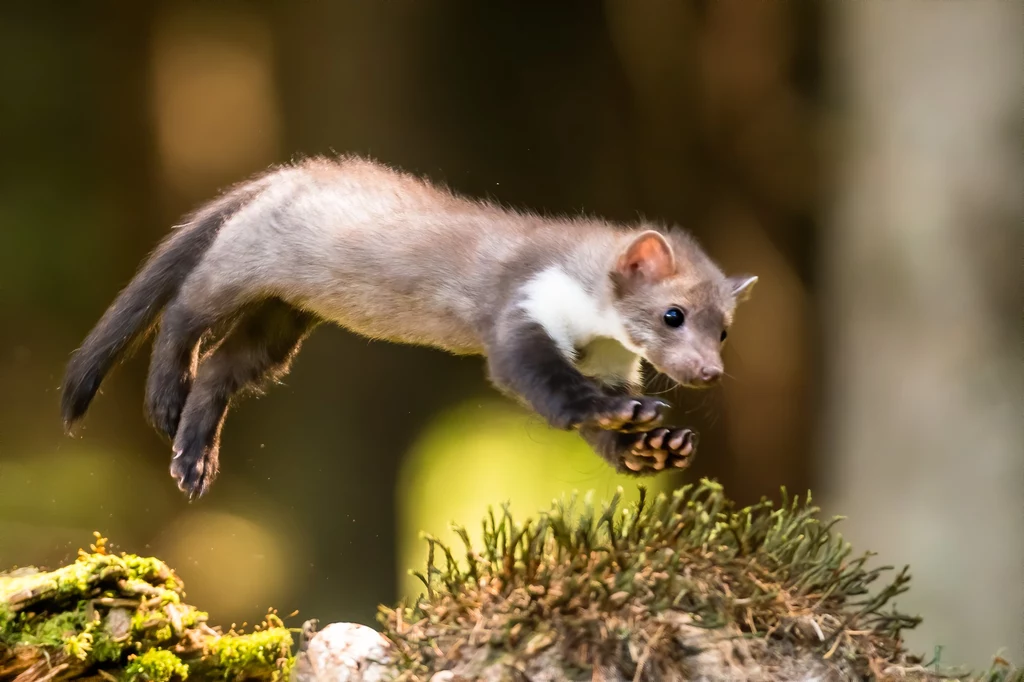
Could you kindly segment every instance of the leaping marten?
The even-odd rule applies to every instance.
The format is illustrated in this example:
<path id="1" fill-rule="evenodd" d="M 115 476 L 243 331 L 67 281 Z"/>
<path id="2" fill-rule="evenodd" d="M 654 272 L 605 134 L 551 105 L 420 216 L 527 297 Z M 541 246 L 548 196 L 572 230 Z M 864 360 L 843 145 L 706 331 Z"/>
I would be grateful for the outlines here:
<path id="1" fill-rule="evenodd" d="M 236 187 L 199 209 L 159 245 L 68 362 L 61 407 L 67 430 L 84 415 L 108 370 L 158 323 L 146 389 L 146 411 L 153 426 L 173 441 L 172 473 L 182 490 L 193 498 L 205 493 L 217 472 L 220 431 L 232 398 L 284 373 L 304 338 L 324 319 L 371 338 L 432 346 L 458 354 L 484 354 L 492 382 L 560 429 L 576 429 L 599 454 L 620 470 L 646 474 L 687 463 L 697 437 L 686 428 L 658 428 L 666 402 L 639 394 L 641 358 L 683 386 L 708 386 L 722 375 L 721 349 L 738 303 L 750 295 L 756 276 L 726 277 L 686 232 L 642 224 L 628 228 L 595 219 L 552 219 L 463 198 L 427 182 L 362 158 L 314 159 L 270 171 Z M 200 358 L 200 341 L 213 341 Z"/>

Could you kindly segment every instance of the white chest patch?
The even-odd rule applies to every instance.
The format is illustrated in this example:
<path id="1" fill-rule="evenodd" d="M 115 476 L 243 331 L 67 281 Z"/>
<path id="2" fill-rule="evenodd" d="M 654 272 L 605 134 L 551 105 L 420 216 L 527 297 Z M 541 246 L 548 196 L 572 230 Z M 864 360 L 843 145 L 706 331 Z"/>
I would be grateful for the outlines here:
<path id="1" fill-rule="evenodd" d="M 522 288 L 520 306 L 532 320 L 541 325 L 566 356 L 578 364 L 581 371 L 592 376 L 629 380 L 639 376 L 639 351 L 628 339 L 616 311 L 600 305 L 599 301 L 584 289 L 581 284 L 556 265 L 542 271 L 529 280 Z M 577 350 L 584 350 L 581 358 Z"/>

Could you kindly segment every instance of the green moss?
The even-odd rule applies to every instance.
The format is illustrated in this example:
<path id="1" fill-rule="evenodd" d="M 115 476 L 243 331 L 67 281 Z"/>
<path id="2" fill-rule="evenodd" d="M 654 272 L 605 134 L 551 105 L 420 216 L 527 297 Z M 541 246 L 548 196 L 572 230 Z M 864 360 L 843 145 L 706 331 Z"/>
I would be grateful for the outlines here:
<path id="1" fill-rule="evenodd" d="M 153 649 L 131 659 L 125 670 L 124 677 L 127 682 L 169 682 L 173 679 L 186 680 L 189 673 L 189 667 L 170 651 Z"/>
<path id="2" fill-rule="evenodd" d="M 208 614 L 189 605 L 181 604 L 177 601 L 161 599 L 158 608 L 137 610 L 131 617 L 131 630 L 134 636 L 140 639 L 149 639 L 157 641 L 165 641 L 178 634 L 176 628 L 182 630 L 192 628 L 208 620 Z"/>
<path id="3" fill-rule="evenodd" d="M 142 595 L 161 594 L 166 601 L 179 601 L 183 589 L 180 579 L 160 560 L 127 554 L 113 555 L 96 553 L 88 554 L 83 552 L 75 562 L 48 573 L 21 571 L 7 575 L 0 574 L 0 603 L 8 604 L 18 596 L 30 591 L 34 595 L 29 602 L 44 601 L 62 603 L 73 602 L 88 596 L 99 586 L 122 586 L 116 591 Z M 0 635 L 10 624 L 10 618 L 0 619 Z"/>
<path id="4" fill-rule="evenodd" d="M 276 617 L 271 617 L 272 626 L 243 636 L 229 633 L 213 641 L 209 648 L 210 659 L 205 665 L 211 672 L 224 679 L 243 678 L 252 671 L 279 668 L 280 674 L 272 679 L 286 679 L 290 670 L 293 641 L 290 631 L 284 627 Z"/>
<path id="5" fill-rule="evenodd" d="M 74 610 L 60 613 L 45 619 L 31 617 L 18 618 L 22 623 L 21 629 L 12 632 L 9 640 L 9 644 L 35 646 L 62 647 L 71 655 L 80 660 L 84 660 L 91 648 L 92 640 L 91 632 L 96 624 L 87 618 L 84 604 Z"/>
<path id="6" fill-rule="evenodd" d="M 24 644 L 36 646 L 60 646 L 66 638 L 73 637 L 85 632 L 90 624 L 86 622 L 84 604 L 72 611 L 60 613 L 47 619 L 27 618 L 19 618 L 24 621 L 23 628 L 11 633 L 10 644 Z"/>
<path id="7" fill-rule="evenodd" d="M 4 603 L 0 601 L 0 641 L 3 641 L 5 636 L 10 630 L 16 618 L 16 613 Z"/>
<path id="8" fill-rule="evenodd" d="M 127 648 L 127 642 L 118 642 L 113 639 L 103 631 L 94 632 L 91 651 L 91 655 L 93 660 L 98 663 L 106 663 L 119 661 Z"/>
<path id="9" fill-rule="evenodd" d="M 55 656 L 76 662 L 75 666 L 118 672 L 126 662 L 129 652 L 143 652 L 128 663 L 128 679 L 160 680 L 183 679 L 190 665 L 203 672 L 202 679 L 281 679 L 291 667 L 292 636 L 277 616 L 271 614 L 263 628 L 248 634 L 231 632 L 226 635 L 205 625 L 208 614 L 182 602 L 183 584 L 164 563 L 156 559 L 127 554 L 107 555 L 104 540 L 99 537 L 91 553 L 81 552 L 76 562 L 47 573 L 28 568 L 0 575 L 0 653 L 7 647 L 18 651 L 17 656 L 50 660 Z"/>

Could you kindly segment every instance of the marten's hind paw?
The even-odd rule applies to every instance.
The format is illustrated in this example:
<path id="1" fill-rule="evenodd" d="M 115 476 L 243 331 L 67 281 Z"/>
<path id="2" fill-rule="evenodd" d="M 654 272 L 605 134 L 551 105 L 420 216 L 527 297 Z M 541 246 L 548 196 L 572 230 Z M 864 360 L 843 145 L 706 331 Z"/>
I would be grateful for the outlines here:
<path id="1" fill-rule="evenodd" d="M 181 447 L 176 444 L 172 461 L 170 467 L 170 473 L 177 483 L 179 489 L 187 495 L 190 501 L 198 499 L 208 490 L 218 472 L 218 450 L 216 444 L 212 447 L 204 447 L 199 444 L 193 444 L 193 447 Z"/>
<path id="2" fill-rule="evenodd" d="M 623 454 L 622 464 L 628 471 L 636 473 L 652 473 L 674 468 L 684 468 L 688 466 L 696 449 L 698 435 L 690 429 L 659 428 L 635 434 L 635 439 L 629 446 L 628 451 Z"/>

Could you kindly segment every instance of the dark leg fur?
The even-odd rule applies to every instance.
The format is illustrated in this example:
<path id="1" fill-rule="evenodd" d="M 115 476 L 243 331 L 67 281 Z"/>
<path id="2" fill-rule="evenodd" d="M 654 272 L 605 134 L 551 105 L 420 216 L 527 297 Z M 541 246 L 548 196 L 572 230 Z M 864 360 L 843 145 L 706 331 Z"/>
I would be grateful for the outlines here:
<path id="1" fill-rule="evenodd" d="M 193 312 L 180 299 L 171 303 L 164 312 L 153 347 L 146 388 L 146 408 L 147 418 L 155 429 L 173 441 L 178 427 L 178 423 L 195 375 L 200 339 L 218 320 L 213 317 Z"/>
<path id="2" fill-rule="evenodd" d="M 256 388 L 265 381 L 278 379 L 286 373 L 302 342 L 319 321 L 314 315 L 298 310 L 274 298 L 244 315 L 221 342 L 204 357 L 184 406 L 175 441 L 171 472 L 181 489 L 194 499 L 205 493 L 217 473 L 220 435 L 232 398 L 244 390 Z"/>
<path id="3" fill-rule="evenodd" d="M 501 341 L 491 344 L 488 355 L 490 377 L 497 387 L 524 401 L 555 428 L 568 429 L 589 427 L 626 432 L 650 429 L 659 423 L 667 403 L 650 397 L 612 394 L 602 389 L 601 385 L 579 372 L 564 356 L 542 327 L 537 324 L 525 324 L 518 328 L 510 329 Z"/>

